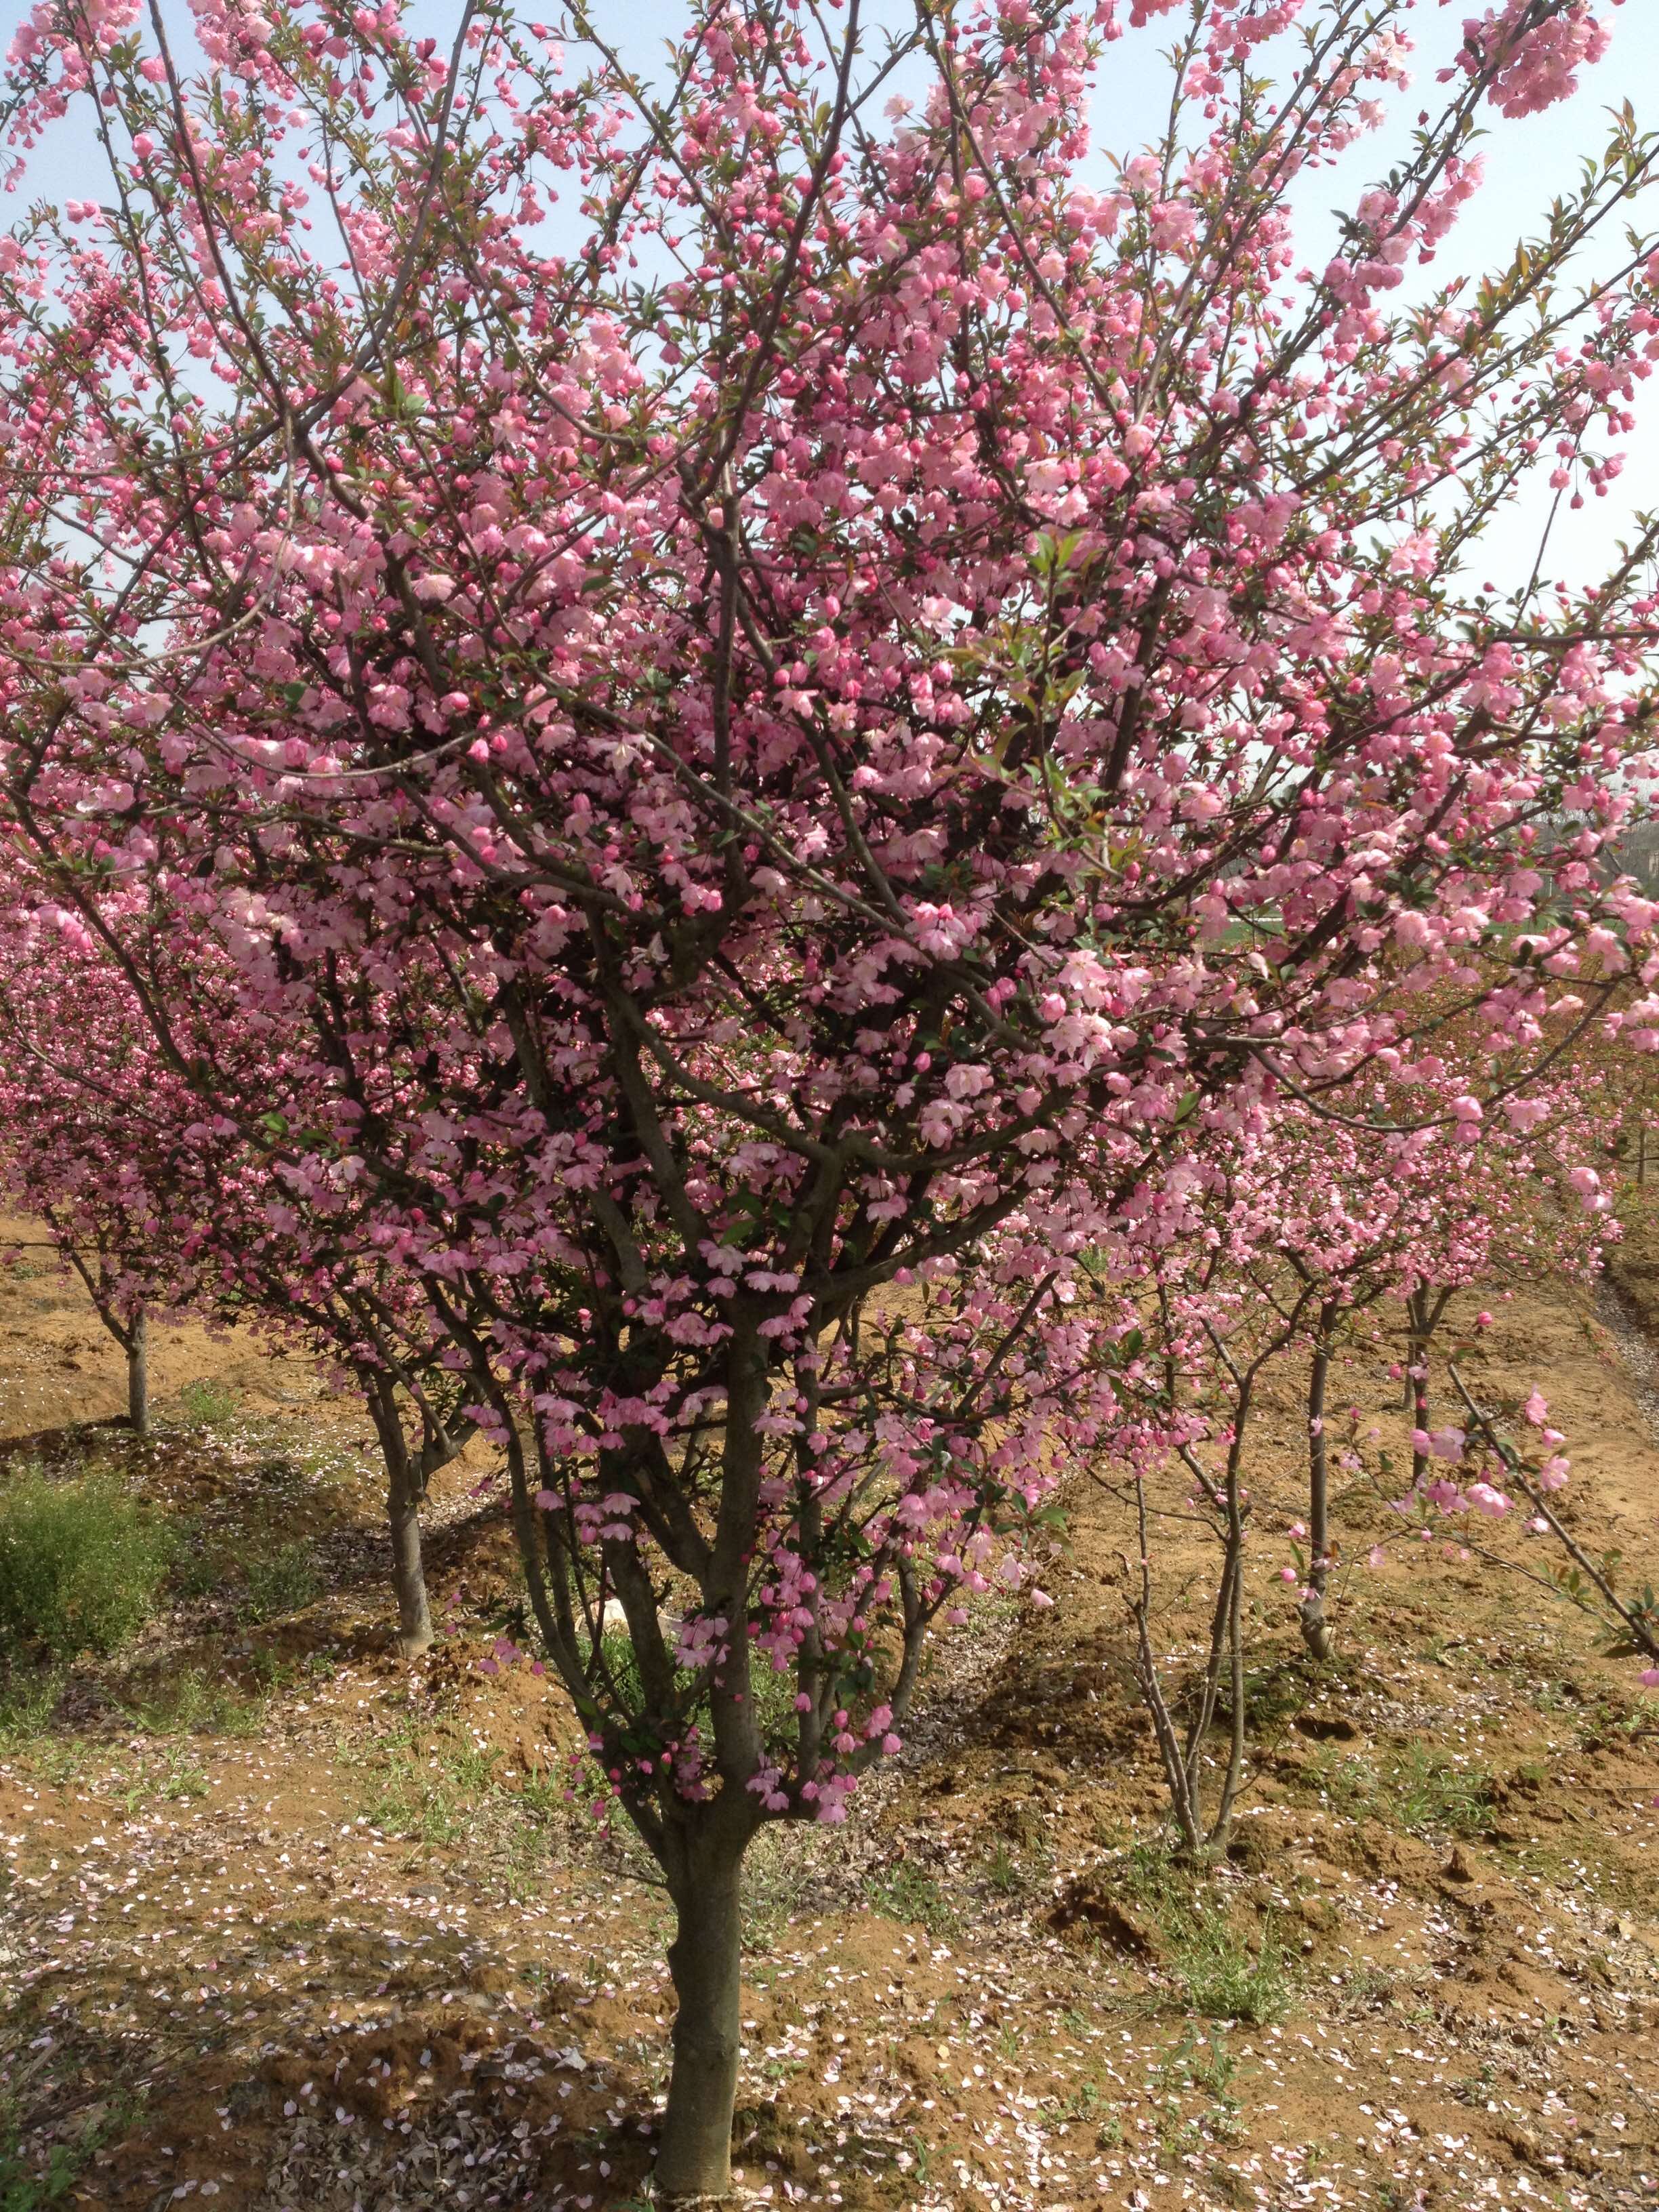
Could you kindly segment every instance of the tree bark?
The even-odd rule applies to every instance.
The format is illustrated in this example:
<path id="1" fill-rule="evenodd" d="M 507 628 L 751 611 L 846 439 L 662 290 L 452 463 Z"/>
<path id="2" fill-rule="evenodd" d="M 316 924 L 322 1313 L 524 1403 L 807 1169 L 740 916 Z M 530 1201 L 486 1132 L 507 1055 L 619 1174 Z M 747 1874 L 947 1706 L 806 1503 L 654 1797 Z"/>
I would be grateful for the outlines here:
<path id="1" fill-rule="evenodd" d="M 678 2003 L 667 2105 L 655 2176 L 658 2201 L 675 2212 L 725 2204 L 731 2197 L 731 2142 L 740 2052 L 741 1975 L 740 1887 L 743 1839 L 716 1832 L 687 1852 L 685 1867 L 669 1881 L 678 1915 L 678 1931 L 667 1957 Z"/>
<path id="2" fill-rule="evenodd" d="M 1216 1855 L 1225 1852 L 1232 1835 L 1237 1800 L 1245 1781 L 1247 1714 L 1243 1622 L 1243 1585 L 1242 1559 L 1243 1531 L 1235 1481 L 1231 1486 L 1233 1571 L 1229 1612 L 1230 1690 L 1231 1707 L 1228 1755 L 1218 1808 L 1206 1840 L 1208 1850 Z"/>
<path id="3" fill-rule="evenodd" d="M 125 1346 L 130 1424 L 136 1436 L 147 1438 L 150 1433 L 150 1416 L 148 1370 L 147 1313 L 143 1306 L 137 1307 L 127 1325 Z"/>
<path id="4" fill-rule="evenodd" d="M 1328 1452 L 1324 1431 L 1325 1404 L 1330 1355 L 1330 1326 L 1334 1310 L 1328 1304 L 1322 1310 L 1310 1374 L 1308 1402 L 1310 1449 L 1310 1564 L 1307 1593 L 1301 1606 L 1300 1624 L 1304 1642 L 1312 1657 L 1322 1662 L 1329 1657 L 1332 1641 L 1331 1627 L 1325 1613 L 1329 1552 Z"/>
<path id="5" fill-rule="evenodd" d="M 1413 1417 L 1414 1433 L 1428 1431 L 1430 1405 L 1427 1370 L 1429 1353 L 1430 1329 L 1427 1292 L 1420 1291 L 1413 1293 L 1408 1302 L 1408 1363 L 1405 1385 L 1405 1402 Z M 1412 1479 L 1413 1490 L 1420 1488 L 1427 1479 L 1430 1455 L 1421 1446 L 1413 1443 Z"/>
<path id="6" fill-rule="evenodd" d="M 417 1656 L 432 1644 L 433 1632 L 423 1565 L 420 1523 L 422 1487 L 416 1480 L 395 1399 L 395 1387 L 388 1377 L 376 1373 L 368 1382 L 368 1404 L 378 1433 L 387 1477 L 387 1511 L 393 1587 L 398 1613 L 398 1650 L 405 1659 Z"/>
<path id="7" fill-rule="evenodd" d="M 96 1273 L 69 1237 L 49 1207 L 42 1207 L 42 1218 L 52 1231 L 58 1251 L 80 1278 L 103 1326 L 121 1348 L 126 1359 L 130 1425 L 137 1435 L 147 1437 L 150 1432 L 147 1355 L 147 1309 L 140 1303 L 127 1321 L 123 1322 L 112 1291 L 121 1272 L 106 1255 L 98 1255 Z"/>
<path id="8" fill-rule="evenodd" d="M 432 1644 L 433 1632 L 423 1565 L 418 1500 L 389 1485 L 388 1516 L 392 1559 L 392 1577 L 398 1613 L 398 1647 L 403 1657 L 416 1657 Z"/>

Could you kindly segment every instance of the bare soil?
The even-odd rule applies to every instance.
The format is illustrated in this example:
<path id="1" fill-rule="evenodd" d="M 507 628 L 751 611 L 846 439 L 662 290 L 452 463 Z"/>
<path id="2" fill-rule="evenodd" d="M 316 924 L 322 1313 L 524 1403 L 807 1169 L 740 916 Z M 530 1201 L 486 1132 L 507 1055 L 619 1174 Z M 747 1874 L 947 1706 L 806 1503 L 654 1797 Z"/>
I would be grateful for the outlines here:
<path id="1" fill-rule="evenodd" d="M 1007 1601 L 941 1650 L 903 1754 L 871 1783 L 848 1831 L 767 1835 L 753 1855 L 740 2163 L 758 2203 L 878 2208 L 1428 2208 L 1638 2207 L 1659 2199 L 1659 2095 L 1650 2064 L 1659 2015 L 1659 1702 L 1641 1694 L 1638 1662 L 1549 1588 L 1543 1540 L 1502 1531 L 1503 1571 L 1439 1541 L 1395 1540 L 1369 1566 L 1376 1498 L 1345 1499 L 1337 1656 L 1324 1670 L 1304 1661 L 1283 1583 L 1304 1434 L 1288 1376 L 1257 1446 L 1250 1795 L 1229 1861 L 1202 1881 L 1168 1860 L 1156 1750 L 1132 1685 L 1121 1582 L 1128 1521 L 1109 1488 L 1073 1485 L 1069 1548 L 1051 1563 L 1052 1610 Z M 249 2212 L 384 2212 L 436 2205 L 623 2208 L 639 2197 L 665 2080 L 667 1913 L 636 1852 L 586 1812 L 557 1695 L 525 1668 L 481 1671 L 514 1610 L 518 1580 L 491 1462 L 480 1449 L 440 1478 L 428 1544 L 441 1642 L 413 1667 L 392 1655 L 378 1492 L 363 1414 L 307 1364 L 191 1328 L 155 1331 L 158 1435 L 143 1446 L 119 1427 L 123 1365 L 80 1291 L 15 1224 L 15 1256 L 0 1270 L 0 1455 L 66 1471 L 106 1463 L 181 1521 L 185 1545 L 166 1611 L 126 1653 L 10 1696 L 0 1747 L 0 2205 L 148 2211 L 200 2197 Z M 1609 1286 L 1488 1285 L 1476 1301 L 1496 1316 L 1464 1366 L 1483 1397 L 1545 1389 L 1573 1459 L 1572 1529 L 1633 1584 L 1659 1575 L 1659 1472 L 1644 1331 L 1659 1331 L 1659 1234 L 1638 1223 Z M 1174 1541 L 1158 1594 L 1176 1678 L 1201 1629 L 1200 1555 Z M 1401 1450 L 1397 1389 L 1369 1351 L 1345 1371 L 1340 1395 Z"/>

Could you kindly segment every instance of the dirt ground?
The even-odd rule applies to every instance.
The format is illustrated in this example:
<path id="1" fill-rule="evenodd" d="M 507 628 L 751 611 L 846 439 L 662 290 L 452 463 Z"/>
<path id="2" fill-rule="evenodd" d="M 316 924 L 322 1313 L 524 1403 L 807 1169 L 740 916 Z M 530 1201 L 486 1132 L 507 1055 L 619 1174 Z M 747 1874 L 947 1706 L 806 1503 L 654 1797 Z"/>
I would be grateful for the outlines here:
<path id="1" fill-rule="evenodd" d="M 1283 1583 L 1300 1418 L 1287 1389 L 1256 1446 L 1250 1793 L 1227 1863 L 1201 1883 L 1167 1858 L 1155 1746 L 1133 1691 L 1120 1581 L 1127 1520 L 1109 1490 L 1075 1484 L 1049 1611 L 1005 1600 L 941 1650 L 902 1755 L 868 1785 L 848 1831 L 764 1836 L 751 1859 L 740 2165 L 757 2203 L 857 2208 L 1625 2208 L 1658 2202 L 1659 1702 L 1640 1692 L 1638 1662 L 1548 1587 L 1542 1540 L 1504 1535 L 1511 1571 L 1486 1569 L 1452 1545 L 1397 1542 L 1366 1565 L 1375 1503 L 1347 1498 L 1336 1656 L 1324 1670 L 1304 1661 Z M 8 1686 L 0 1741 L 0 2209 L 88 2205 L 144 2212 L 200 2197 L 249 2212 L 384 2212 L 431 2206 L 622 2209 L 639 2197 L 665 2079 L 667 1913 L 635 1853 L 570 1801 L 569 1725 L 542 1680 L 479 1668 L 513 1613 L 517 1579 L 491 1463 L 481 1451 L 441 1476 L 430 1517 L 430 1577 L 447 1632 L 413 1667 L 393 1658 L 368 1422 L 321 1375 L 243 1340 L 158 1328 L 152 1358 L 161 1419 L 148 1446 L 118 1428 L 123 1366 L 82 1295 L 17 1224 L 0 1279 L 0 1456 L 64 1470 L 106 1463 L 180 1522 L 185 1545 L 165 1611 L 122 1657 Z M 1636 1231 L 1607 1286 L 1485 1285 L 1493 1323 L 1466 1364 L 1472 1387 L 1492 1397 L 1542 1384 L 1573 1459 L 1570 1525 L 1589 1551 L 1620 1550 L 1627 1584 L 1659 1576 L 1658 1376 L 1643 1336 L 1658 1316 L 1659 1233 Z M 1177 1671 L 1198 1632 L 1203 1591 L 1179 1552 L 1159 1591 L 1158 1630 Z M 1343 1398 L 1398 1442 L 1397 1387 L 1370 1352 L 1343 1371 Z"/>

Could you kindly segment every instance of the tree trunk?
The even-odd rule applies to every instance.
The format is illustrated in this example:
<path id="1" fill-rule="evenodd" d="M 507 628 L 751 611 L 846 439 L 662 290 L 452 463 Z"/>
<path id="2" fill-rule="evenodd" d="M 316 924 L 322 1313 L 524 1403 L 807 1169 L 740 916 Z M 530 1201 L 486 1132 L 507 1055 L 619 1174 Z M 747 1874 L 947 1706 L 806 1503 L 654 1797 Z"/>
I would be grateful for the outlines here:
<path id="1" fill-rule="evenodd" d="M 684 1874 L 670 1883 L 678 1913 L 678 1932 L 667 1956 L 678 2008 L 672 2033 L 673 2055 L 666 2112 L 655 2172 L 658 2201 L 681 2212 L 726 2203 L 731 2197 L 731 2139 L 739 2063 L 741 2019 L 740 1839 L 720 1836 L 690 1851 Z"/>
<path id="2" fill-rule="evenodd" d="M 1408 1302 L 1408 1361 L 1405 1388 L 1407 1406 L 1413 1417 L 1414 1432 L 1426 1432 L 1431 1414 L 1427 1370 L 1429 1351 L 1428 1294 L 1420 1291 L 1413 1293 Z M 1412 1478 L 1413 1490 L 1420 1487 L 1427 1479 L 1430 1455 L 1416 1443 L 1413 1444 Z"/>
<path id="3" fill-rule="evenodd" d="M 1230 1501 L 1235 1561 L 1229 1611 L 1230 1691 L 1231 1707 L 1228 1755 L 1217 1812 L 1206 1840 L 1211 1854 L 1225 1853 L 1232 1835 L 1237 1800 L 1245 1781 L 1247 1722 L 1243 1620 L 1243 1586 L 1242 1558 L 1243 1532 L 1235 1480 Z"/>
<path id="4" fill-rule="evenodd" d="M 433 1632 L 423 1569 L 420 1524 L 421 1489 L 412 1466 L 391 1378 L 375 1372 L 365 1379 L 368 1407 L 378 1433 L 387 1477 L 387 1509 L 394 1592 L 398 1613 L 398 1650 L 404 1658 L 416 1657 L 433 1643 Z"/>
<path id="5" fill-rule="evenodd" d="M 151 1433 L 147 1353 L 147 1311 L 142 1305 L 135 1310 L 127 1326 L 125 1349 L 126 1353 L 129 1417 L 134 1434 L 146 1438 Z"/>
<path id="6" fill-rule="evenodd" d="M 1324 1431 L 1325 1403 L 1330 1354 L 1329 1328 L 1333 1308 L 1322 1308 L 1310 1374 L 1308 1403 L 1310 1448 L 1310 1564 L 1307 1594 L 1301 1607 L 1300 1623 L 1304 1643 L 1312 1656 L 1322 1663 L 1329 1656 L 1333 1635 L 1325 1613 L 1329 1551 L 1328 1452 Z"/>
<path id="7" fill-rule="evenodd" d="M 418 1500 L 389 1484 L 388 1516 L 392 1558 L 392 1577 L 398 1613 L 398 1646 L 403 1657 L 416 1657 L 433 1643 L 433 1632 L 423 1566 Z"/>

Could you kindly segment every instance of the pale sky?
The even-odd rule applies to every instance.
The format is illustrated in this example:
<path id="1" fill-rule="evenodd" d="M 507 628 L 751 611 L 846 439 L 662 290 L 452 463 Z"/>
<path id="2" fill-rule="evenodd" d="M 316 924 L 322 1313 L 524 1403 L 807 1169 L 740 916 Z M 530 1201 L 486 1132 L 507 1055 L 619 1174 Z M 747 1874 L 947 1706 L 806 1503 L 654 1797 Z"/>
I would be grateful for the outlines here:
<path id="1" fill-rule="evenodd" d="M 1659 0 L 1631 0 L 1620 8 L 1601 3 L 1614 36 L 1607 56 L 1583 76 L 1576 96 L 1541 115 L 1509 123 L 1494 115 L 1484 145 L 1486 181 L 1422 282 L 1505 265 L 1518 234 L 1535 232 L 1553 194 L 1573 184 L 1583 151 L 1606 143 L 1606 110 L 1630 97 L 1640 119 L 1659 127 Z M 1455 50 L 1474 0 L 1417 1 L 1406 20 L 1419 46 L 1413 89 L 1392 102 L 1390 124 L 1352 151 L 1338 168 L 1304 176 L 1294 192 L 1302 261 L 1321 267 L 1336 240 L 1331 206 L 1349 206 L 1404 142 L 1419 107 L 1436 107 L 1442 93 L 1433 76 Z M 1638 410 L 1646 418 L 1629 445 L 1625 472 L 1608 497 L 1558 520 L 1547 569 L 1573 579 L 1599 569 L 1638 506 L 1659 506 L 1659 381 Z M 1108 52 L 1091 118 L 1097 148 L 1132 153 L 1158 131 L 1167 106 L 1167 71 L 1161 57 L 1170 42 L 1174 16 L 1126 36 Z M 684 0 L 593 0 L 593 20 L 637 67 L 650 70 L 685 16 Z M 74 132 L 60 125 L 30 161 L 27 196 L 94 196 L 100 185 Z M 1548 496 L 1543 487 L 1491 548 L 1488 572 L 1505 587 L 1526 576 Z M 458 18 L 454 0 L 409 0 L 410 27 L 448 42 Z M 902 21 L 906 0 L 866 0 L 865 20 Z M 558 21 L 560 0 L 522 0 L 526 16 Z M 0 0 L 0 23 L 8 35 L 27 12 L 22 0 Z M 1098 150 L 1087 163 L 1092 181 L 1105 182 L 1109 166 Z M 181 0 L 164 0 L 168 17 L 188 20 Z M 1644 225 L 1659 231 L 1659 189 Z"/>

